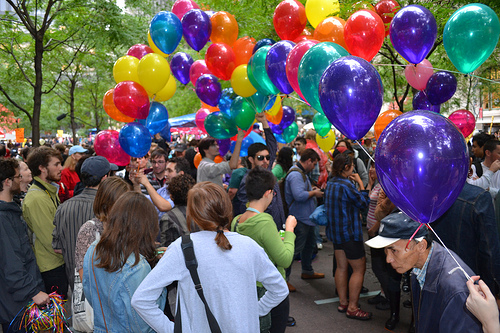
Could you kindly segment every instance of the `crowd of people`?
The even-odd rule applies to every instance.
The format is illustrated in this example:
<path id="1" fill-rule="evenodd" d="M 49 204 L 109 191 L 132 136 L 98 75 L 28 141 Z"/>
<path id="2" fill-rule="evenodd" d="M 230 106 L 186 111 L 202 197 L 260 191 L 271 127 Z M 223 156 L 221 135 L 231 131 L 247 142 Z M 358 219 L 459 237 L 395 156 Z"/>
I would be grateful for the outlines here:
<path id="1" fill-rule="evenodd" d="M 313 269 L 313 259 L 324 241 L 313 213 L 320 212 L 325 220 L 325 237 L 333 243 L 334 286 L 339 298 L 337 311 L 354 320 L 370 320 L 373 314 L 359 306 L 367 264 L 365 245 L 370 249 L 372 269 L 380 284 L 381 293 L 367 300 L 369 304 L 391 312 L 384 327 L 392 331 L 399 323 L 402 281 L 410 280 L 412 315 L 411 330 L 415 332 L 500 332 L 500 323 L 496 297 L 500 290 L 500 200 L 496 200 L 500 185 L 500 141 L 483 133 L 474 136 L 471 149 L 471 171 L 460 195 L 451 208 L 432 225 L 442 242 L 398 209 L 387 196 L 377 180 L 371 140 L 367 139 L 363 146 L 346 139 L 339 140 L 330 151 L 322 151 L 316 143 L 314 130 L 300 136 L 280 149 L 263 113 L 258 115 L 264 141 L 242 148 L 245 132 L 238 131 L 233 153 L 220 160 L 218 141 L 210 137 L 170 146 L 164 142 L 153 143 L 149 155 L 130 159 L 130 164 L 122 168 L 95 154 L 91 146 L 44 145 L 36 148 L 24 148 L 17 158 L 7 157 L 5 146 L 0 146 L 0 318 L 3 332 L 25 332 L 19 313 L 31 301 L 41 306 L 48 303 L 52 292 L 59 294 L 71 304 L 73 330 L 80 332 L 281 332 L 297 324 L 290 312 L 289 293 L 297 290 L 290 282 L 292 260 L 300 258 L 300 278 L 306 280 L 322 279 L 326 275 Z"/>

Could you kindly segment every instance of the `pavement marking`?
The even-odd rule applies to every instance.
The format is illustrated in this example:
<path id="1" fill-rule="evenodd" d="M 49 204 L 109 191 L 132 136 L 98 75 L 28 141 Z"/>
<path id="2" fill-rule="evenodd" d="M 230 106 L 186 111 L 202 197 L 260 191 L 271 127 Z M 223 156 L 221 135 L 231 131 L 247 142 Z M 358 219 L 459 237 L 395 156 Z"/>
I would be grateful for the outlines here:
<path id="1" fill-rule="evenodd" d="M 332 298 L 314 301 L 317 305 L 339 302 L 339 298 L 337 296 L 336 298 Z M 360 294 L 360 298 L 363 298 L 377 295 L 378 294 L 382 291 L 378 290 L 377 291 L 367 292 L 369 293 Z"/>

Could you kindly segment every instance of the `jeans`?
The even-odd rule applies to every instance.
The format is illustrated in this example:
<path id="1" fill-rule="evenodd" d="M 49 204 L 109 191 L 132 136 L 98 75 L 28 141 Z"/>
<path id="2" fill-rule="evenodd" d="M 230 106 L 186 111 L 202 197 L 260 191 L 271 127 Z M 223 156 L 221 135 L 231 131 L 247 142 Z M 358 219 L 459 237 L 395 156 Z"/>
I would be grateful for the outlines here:
<path id="1" fill-rule="evenodd" d="M 312 258 L 314 251 L 316 247 L 316 243 L 315 226 L 310 226 L 303 223 L 297 220 L 297 225 L 295 229 L 296 238 L 295 243 L 295 255 L 300 254 L 301 255 L 302 273 L 309 274 L 313 274 L 314 272 L 312 265 Z"/>

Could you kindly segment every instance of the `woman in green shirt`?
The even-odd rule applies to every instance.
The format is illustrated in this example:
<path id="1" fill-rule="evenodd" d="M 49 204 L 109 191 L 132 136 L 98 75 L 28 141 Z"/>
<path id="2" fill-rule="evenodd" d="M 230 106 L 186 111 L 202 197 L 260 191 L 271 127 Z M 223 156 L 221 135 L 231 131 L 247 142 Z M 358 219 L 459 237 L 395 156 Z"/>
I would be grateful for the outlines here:
<path id="1" fill-rule="evenodd" d="M 292 148 L 286 146 L 281 148 L 278 154 L 276 161 L 276 165 L 273 167 L 272 172 L 277 179 L 279 181 L 285 177 L 288 171 L 293 165 L 293 157 L 294 153 Z"/>

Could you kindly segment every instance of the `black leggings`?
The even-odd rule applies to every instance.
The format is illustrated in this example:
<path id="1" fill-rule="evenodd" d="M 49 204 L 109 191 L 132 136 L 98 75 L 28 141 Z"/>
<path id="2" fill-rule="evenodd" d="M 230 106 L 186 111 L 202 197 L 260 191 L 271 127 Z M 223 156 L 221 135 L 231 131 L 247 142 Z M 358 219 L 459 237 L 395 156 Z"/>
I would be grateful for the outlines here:
<path id="1" fill-rule="evenodd" d="M 270 311 L 271 315 L 271 327 L 269 331 L 271 333 L 281 333 L 285 332 L 287 325 L 289 314 L 289 296 L 287 296 L 282 302 Z"/>

